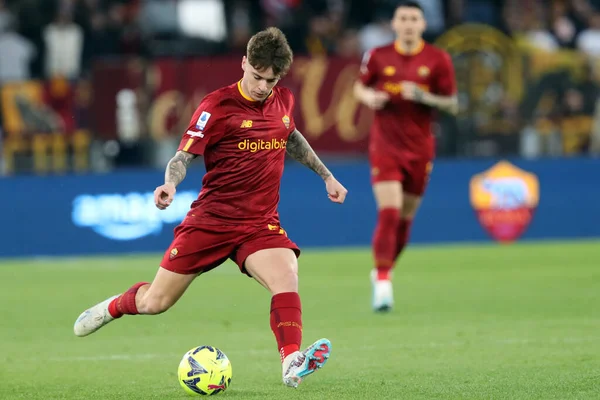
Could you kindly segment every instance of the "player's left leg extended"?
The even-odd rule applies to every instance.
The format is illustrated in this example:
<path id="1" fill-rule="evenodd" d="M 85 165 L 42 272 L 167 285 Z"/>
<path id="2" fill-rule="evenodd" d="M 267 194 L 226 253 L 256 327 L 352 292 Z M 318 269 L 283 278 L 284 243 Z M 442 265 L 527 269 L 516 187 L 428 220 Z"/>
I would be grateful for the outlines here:
<path id="1" fill-rule="evenodd" d="M 167 310 L 177 302 L 197 275 L 189 275 L 179 274 L 160 267 L 152 283 L 142 282 L 137 283 L 123 293 L 109 298 L 84 311 L 75 322 L 74 329 L 74 334 L 81 337 L 91 334 L 112 321 L 125 315 L 152 315 L 159 314 Z"/>
<path id="2" fill-rule="evenodd" d="M 234 248 L 240 233 L 234 229 L 216 229 L 214 225 L 209 224 L 204 226 L 179 225 L 175 230 L 175 235 L 171 244 L 164 254 L 158 270 L 152 283 L 142 282 L 137 283 L 124 293 L 110 298 L 92 307 L 81 314 L 74 325 L 74 331 L 77 336 L 86 336 L 96 331 L 112 321 L 125 315 L 135 315 L 139 314 L 152 315 L 159 314 L 166 311 L 178 301 L 198 274 L 210 271 L 223 263 L 229 256 Z"/>
<path id="3" fill-rule="evenodd" d="M 297 255 L 289 248 L 267 248 L 252 253 L 245 260 L 244 266 L 248 274 L 270 291 L 273 297 L 271 301 L 270 324 L 276 339 L 282 362 L 282 376 L 284 384 L 291 387 L 297 387 L 305 376 L 309 375 L 323 367 L 330 355 L 331 345 L 329 339 L 320 339 L 301 352 L 302 330 L 301 303 L 298 291 L 298 272 Z"/>

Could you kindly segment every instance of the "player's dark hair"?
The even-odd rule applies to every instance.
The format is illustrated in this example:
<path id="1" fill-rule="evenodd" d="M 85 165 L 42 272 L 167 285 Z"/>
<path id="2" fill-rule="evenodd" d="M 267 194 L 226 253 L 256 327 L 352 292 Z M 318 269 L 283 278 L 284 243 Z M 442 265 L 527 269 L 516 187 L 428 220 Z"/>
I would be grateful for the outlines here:
<path id="1" fill-rule="evenodd" d="M 425 12 L 424 11 L 422 7 L 418 2 L 414 1 L 402 1 L 398 3 L 395 9 L 397 10 L 397 9 L 401 7 L 412 8 L 416 8 L 420 10 L 421 12 Z"/>
<path id="2" fill-rule="evenodd" d="M 274 74 L 279 77 L 285 76 L 288 72 L 291 66 L 293 59 L 293 53 L 284 34 L 280 29 L 274 27 L 270 27 L 255 34 L 249 41 L 247 45 L 247 58 L 251 66 L 258 70 L 262 70 L 267 68 L 272 67 Z"/>

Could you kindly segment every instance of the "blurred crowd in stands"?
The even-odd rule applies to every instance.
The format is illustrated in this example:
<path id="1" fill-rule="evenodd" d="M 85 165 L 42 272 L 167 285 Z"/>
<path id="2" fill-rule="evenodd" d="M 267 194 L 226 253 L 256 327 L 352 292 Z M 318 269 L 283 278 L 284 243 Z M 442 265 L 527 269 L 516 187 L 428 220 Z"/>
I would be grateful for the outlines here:
<path id="1" fill-rule="evenodd" d="M 394 0 L 0 0 L 0 82 L 35 77 L 50 77 L 57 74 L 76 78 L 89 71 L 93 58 L 128 55 L 202 55 L 224 53 L 242 48 L 253 33 L 266 26 L 276 25 L 285 31 L 296 54 L 323 54 L 359 57 L 364 51 L 392 40 L 394 36 L 389 26 L 389 20 L 398 1 Z M 576 49 L 593 56 L 600 56 L 600 0 L 428 0 L 420 0 L 428 22 L 427 39 L 432 40 L 451 27 L 462 23 L 475 22 L 493 26 L 535 48 L 552 51 L 562 48 Z M 195 23 L 199 25 L 225 25 L 220 27 L 188 29 L 184 27 Z M 211 33 L 224 28 L 226 34 L 216 36 Z M 182 14 L 188 14 L 190 21 Z"/>
<path id="2" fill-rule="evenodd" d="M 311 56 L 326 55 L 358 60 L 369 49 L 392 41 L 395 35 L 388 24 L 398 1 L 392 0 L 0 0 L 0 84 L 39 79 L 61 84 L 57 77 L 71 83 L 89 79 L 95 60 L 128 57 L 144 58 L 206 56 L 242 52 L 249 37 L 260 29 L 274 24 L 286 33 L 295 54 Z M 520 153 L 525 156 L 600 153 L 600 124 L 598 120 L 598 73 L 595 62 L 600 56 L 600 0 L 419 0 L 428 22 L 426 40 L 434 41 L 451 28 L 466 23 L 486 24 L 511 37 L 520 48 L 550 55 L 571 50 L 584 58 L 583 74 L 575 75 L 560 70 L 528 85 L 519 104 L 505 100 L 495 112 L 500 113 L 510 134 L 493 132 L 501 136 L 518 137 Z M 477 110 L 471 110 L 470 125 L 460 124 L 461 134 L 477 124 Z M 485 143 L 470 155 L 492 155 L 498 151 L 485 151 Z M 554 98 L 546 101 L 548 86 L 553 90 Z M 564 131 L 578 131 L 569 136 L 570 140 L 564 139 Z"/>

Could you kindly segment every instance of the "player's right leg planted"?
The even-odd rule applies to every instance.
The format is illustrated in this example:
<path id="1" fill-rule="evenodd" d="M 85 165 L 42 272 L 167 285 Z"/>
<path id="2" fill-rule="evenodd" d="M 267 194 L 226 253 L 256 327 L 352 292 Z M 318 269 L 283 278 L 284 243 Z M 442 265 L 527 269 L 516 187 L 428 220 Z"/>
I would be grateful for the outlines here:
<path id="1" fill-rule="evenodd" d="M 283 381 L 285 385 L 296 388 L 301 382 L 303 378 L 311 374 L 324 366 L 330 356 L 331 344 L 329 340 L 324 338 L 318 340 L 303 351 L 299 351 L 302 338 L 301 301 L 298 292 L 284 292 L 273 295 L 271 302 L 270 325 L 275 336 L 281 356 Z"/>
<path id="2" fill-rule="evenodd" d="M 394 301 L 393 297 L 392 272 L 398 253 L 398 236 L 400 231 L 402 198 L 401 183 L 394 181 L 385 181 L 374 184 L 374 191 L 378 206 L 378 216 L 372 244 L 375 269 L 371 269 L 372 297 L 372 307 L 374 311 L 379 312 L 389 311 L 393 307 Z"/>
<path id="3" fill-rule="evenodd" d="M 378 220 L 373 239 L 373 254 L 375 263 L 375 267 L 371 272 L 371 280 L 373 288 L 372 308 L 378 312 L 388 311 L 392 308 L 394 301 L 393 297 L 392 276 L 392 271 L 397 255 L 397 239 L 400 223 L 400 210 L 394 207 L 381 209 L 378 214 Z"/>
<path id="4" fill-rule="evenodd" d="M 288 387 L 297 388 L 304 378 L 322 368 L 330 357 L 331 344 L 328 339 L 319 339 L 304 350 L 300 350 L 302 339 L 302 310 L 300 297 L 298 293 L 297 258 L 290 249 L 296 246 L 282 237 L 272 246 L 282 246 L 278 248 L 267 248 L 255 252 L 249 251 L 250 255 L 246 258 L 245 266 L 250 275 L 272 293 L 270 313 L 270 326 L 275 337 L 280 356 L 283 383 Z M 239 263 L 243 264 L 244 256 Z"/>

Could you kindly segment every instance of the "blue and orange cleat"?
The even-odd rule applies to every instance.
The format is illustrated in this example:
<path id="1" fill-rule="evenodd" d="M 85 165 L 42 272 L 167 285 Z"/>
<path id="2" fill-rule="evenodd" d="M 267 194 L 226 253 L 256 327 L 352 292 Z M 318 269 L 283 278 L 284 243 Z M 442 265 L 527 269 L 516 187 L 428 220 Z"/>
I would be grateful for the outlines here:
<path id="1" fill-rule="evenodd" d="M 331 348 L 331 342 L 327 339 L 320 339 L 306 349 L 302 352 L 298 351 L 291 354 L 286 357 L 283 362 L 283 381 L 285 385 L 296 388 L 302 382 L 303 378 L 315 372 L 324 366 L 330 356 Z"/>

